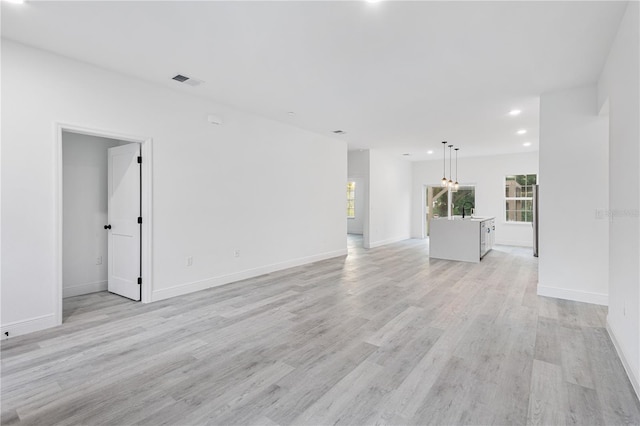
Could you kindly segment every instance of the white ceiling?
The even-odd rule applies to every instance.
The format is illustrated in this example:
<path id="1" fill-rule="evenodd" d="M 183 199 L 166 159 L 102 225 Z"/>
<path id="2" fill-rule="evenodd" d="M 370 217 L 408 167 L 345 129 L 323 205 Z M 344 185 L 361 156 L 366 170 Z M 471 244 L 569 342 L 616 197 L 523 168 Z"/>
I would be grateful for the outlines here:
<path id="1" fill-rule="evenodd" d="M 343 129 L 350 149 L 372 148 L 385 149 L 397 155 L 411 152 L 411 160 L 428 159 L 427 149 L 434 149 L 433 158 L 441 158 L 441 140 L 447 140 L 460 147 L 460 157 L 537 150 L 540 93 L 596 82 L 627 3 L 607 1 L 417 2 L 387 1 L 373 4 L 362 1 L 240 2 L 175 1 L 171 2 L 31 2 L 22 5 L 2 4 L 2 36 L 11 39 L 200 96 L 330 136 L 332 130 Z M 204 80 L 206 84 L 191 88 L 169 79 L 178 73 Z M 506 113 L 513 108 L 522 109 L 520 117 L 511 117 Z M 515 135 L 521 127 L 529 131 L 525 136 Z M 521 145 L 527 140 L 533 144 L 527 149 Z"/>

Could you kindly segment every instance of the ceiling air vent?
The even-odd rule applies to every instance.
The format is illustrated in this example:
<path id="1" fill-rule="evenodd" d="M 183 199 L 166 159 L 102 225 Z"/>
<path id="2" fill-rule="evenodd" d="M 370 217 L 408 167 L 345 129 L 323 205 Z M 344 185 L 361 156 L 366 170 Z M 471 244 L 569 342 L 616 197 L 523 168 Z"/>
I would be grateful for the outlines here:
<path id="1" fill-rule="evenodd" d="M 198 86 L 203 83 L 203 82 L 204 81 L 178 74 L 171 78 L 174 80 L 192 86 Z"/>
<path id="2" fill-rule="evenodd" d="M 346 134 L 346 132 L 342 130 L 334 130 L 333 133 L 336 134 Z"/>
<path id="3" fill-rule="evenodd" d="M 184 82 L 190 78 L 179 74 L 175 76 L 171 79 L 175 80 L 179 82 Z"/>

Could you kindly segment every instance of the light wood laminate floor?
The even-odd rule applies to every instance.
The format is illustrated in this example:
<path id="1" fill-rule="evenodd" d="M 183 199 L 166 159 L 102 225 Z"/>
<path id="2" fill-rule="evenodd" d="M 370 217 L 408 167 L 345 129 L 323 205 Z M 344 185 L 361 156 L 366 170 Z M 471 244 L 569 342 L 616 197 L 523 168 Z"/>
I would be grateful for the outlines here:
<path id="1" fill-rule="evenodd" d="M 370 250 L 362 250 L 359 238 L 351 236 L 349 257 L 328 260 L 152 304 L 135 303 L 105 292 L 65 299 L 63 326 L 2 342 L 2 424 L 170 425 L 227 424 L 283 425 L 356 424 L 481 424 L 604 425 L 640 423 L 640 406 L 605 329 L 605 307 L 536 296 L 537 262 L 530 250 L 497 246 L 479 265 L 429 259 L 426 240 L 410 240 Z"/>

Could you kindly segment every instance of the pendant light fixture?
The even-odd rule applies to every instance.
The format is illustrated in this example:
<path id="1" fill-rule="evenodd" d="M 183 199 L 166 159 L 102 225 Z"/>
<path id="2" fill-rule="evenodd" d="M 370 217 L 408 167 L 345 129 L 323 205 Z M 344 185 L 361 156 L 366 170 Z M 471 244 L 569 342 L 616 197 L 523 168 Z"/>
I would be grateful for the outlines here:
<path id="1" fill-rule="evenodd" d="M 442 187 L 446 187 L 448 182 L 446 178 L 446 146 L 447 142 L 443 140 L 442 145 L 443 143 L 443 177 L 441 181 L 441 185 Z"/>
<path id="2" fill-rule="evenodd" d="M 451 150 L 453 146 L 451 144 L 447 146 L 450 148 L 450 177 L 448 181 L 448 186 L 451 188 L 453 188 L 454 183 L 452 179 L 451 180 L 452 170 L 452 152 Z"/>
<path id="3" fill-rule="evenodd" d="M 459 188 L 458 178 L 457 178 L 458 160 L 458 152 L 459 148 L 455 148 L 454 150 L 456 151 L 456 174 L 455 172 L 456 179 L 454 185 L 454 192 L 457 192 Z"/>

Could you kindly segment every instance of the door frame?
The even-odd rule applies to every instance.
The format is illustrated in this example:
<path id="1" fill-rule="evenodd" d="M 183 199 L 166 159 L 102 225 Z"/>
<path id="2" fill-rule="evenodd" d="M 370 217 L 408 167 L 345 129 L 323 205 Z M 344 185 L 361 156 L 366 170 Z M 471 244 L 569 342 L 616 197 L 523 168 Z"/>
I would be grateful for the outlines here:
<path id="1" fill-rule="evenodd" d="M 63 268 L 63 180 L 62 143 L 64 131 L 79 134 L 113 139 L 140 144 L 142 160 L 142 215 L 143 219 L 141 240 L 142 246 L 142 299 L 142 303 L 148 303 L 152 301 L 153 280 L 152 271 L 153 260 L 152 245 L 152 225 L 153 221 L 152 214 L 152 151 L 153 144 L 152 138 L 128 135 L 116 132 L 91 128 L 70 124 L 55 122 L 54 127 L 55 137 L 54 190 L 54 201 L 56 205 L 55 231 L 56 271 L 56 284 L 54 293 L 56 310 L 55 317 L 58 325 L 62 324 L 63 282 L 62 276 Z"/>
<path id="2" fill-rule="evenodd" d="M 423 183 L 421 197 L 421 238 L 425 240 L 428 236 L 427 234 L 426 213 L 426 204 L 428 200 L 427 192 L 429 187 L 441 187 L 441 183 L 439 182 L 434 184 L 427 183 Z"/>

